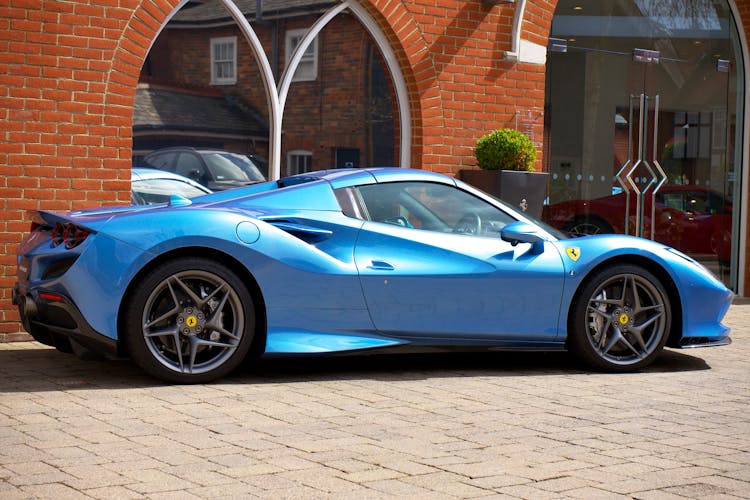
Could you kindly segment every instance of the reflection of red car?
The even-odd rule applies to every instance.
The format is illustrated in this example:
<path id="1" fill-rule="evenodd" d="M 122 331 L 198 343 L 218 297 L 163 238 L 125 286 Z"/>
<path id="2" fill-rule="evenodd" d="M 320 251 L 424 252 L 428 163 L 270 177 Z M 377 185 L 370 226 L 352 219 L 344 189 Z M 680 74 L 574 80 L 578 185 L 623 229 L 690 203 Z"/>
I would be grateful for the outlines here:
<path id="1" fill-rule="evenodd" d="M 684 252 L 692 254 L 716 255 L 720 261 L 728 262 L 731 249 L 731 228 L 732 204 L 719 193 L 704 187 L 696 186 L 666 185 L 656 195 L 655 220 L 656 218 L 655 239 Z M 626 192 L 596 199 L 564 201 L 544 207 L 543 220 L 553 226 L 574 233 L 585 234 L 608 233 L 624 233 Z M 651 228 L 651 197 L 647 195 L 644 205 L 644 234 L 649 236 Z M 635 234 L 635 217 L 636 211 L 635 194 L 630 194 L 629 234 Z"/>

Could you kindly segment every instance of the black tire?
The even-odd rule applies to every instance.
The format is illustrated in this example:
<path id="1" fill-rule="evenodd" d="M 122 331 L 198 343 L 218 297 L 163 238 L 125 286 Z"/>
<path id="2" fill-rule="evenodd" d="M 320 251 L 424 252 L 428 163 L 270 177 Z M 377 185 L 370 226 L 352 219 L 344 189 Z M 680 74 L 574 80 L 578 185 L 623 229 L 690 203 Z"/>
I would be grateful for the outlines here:
<path id="1" fill-rule="evenodd" d="M 256 325 L 253 300 L 248 290 L 239 278 L 227 267 L 210 259 L 195 257 L 185 257 L 163 263 L 144 276 L 134 287 L 124 312 L 126 345 L 134 362 L 149 374 L 165 381 L 183 384 L 204 383 L 228 374 L 242 362 L 251 346 Z"/>
<path id="2" fill-rule="evenodd" d="M 614 231 L 611 225 L 599 217 L 587 215 L 579 215 L 570 220 L 563 225 L 562 230 L 563 230 L 572 234 L 581 235 L 608 234 L 613 233 Z"/>
<path id="3" fill-rule="evenodd" d="M 663 349 L 669 335 L 671 320 L 671 310 L 669 298 L 663 285 L 652 273 L 637 265 L 621 264 L 604 268 L 590 277 L 579 291 L 573 306 L 568 326 L 568 349 L 591 368 L 612 372 L 626 372 L 639 370 L 653 362 Z"/>

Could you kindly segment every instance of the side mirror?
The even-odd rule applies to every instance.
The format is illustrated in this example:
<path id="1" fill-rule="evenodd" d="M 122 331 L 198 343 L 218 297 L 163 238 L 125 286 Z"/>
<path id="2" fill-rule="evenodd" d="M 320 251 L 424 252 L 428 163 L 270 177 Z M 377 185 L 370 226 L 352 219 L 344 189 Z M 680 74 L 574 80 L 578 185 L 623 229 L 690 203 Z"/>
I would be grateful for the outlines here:
<path id="1" fill-rule="evenodd" d="M 544 239 L 540 233 L 538 228 L 525 222 L 518 221 L 505 225 L 501 231 L 501 239 L 508 242 L 513 246 L 515 246 L 519 243 L 529 243 L 533 245 L 543 242 Z"/>

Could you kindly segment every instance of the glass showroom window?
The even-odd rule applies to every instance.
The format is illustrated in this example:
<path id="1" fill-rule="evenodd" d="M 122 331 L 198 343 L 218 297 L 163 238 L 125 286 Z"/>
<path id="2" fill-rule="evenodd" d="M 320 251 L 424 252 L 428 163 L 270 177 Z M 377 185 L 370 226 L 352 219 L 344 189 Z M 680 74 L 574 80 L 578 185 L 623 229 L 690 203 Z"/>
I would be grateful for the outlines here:
<path id="1" fill-rule="evenodd" d="M 237 62 L 237 48 L 236 37 L 224 37 L 222 38 L 215 38 L 211 39 L 211 84 L 216 85 L 220 85 L 235 84 L 237 80 L 237 74 L 236 70 Z"/>

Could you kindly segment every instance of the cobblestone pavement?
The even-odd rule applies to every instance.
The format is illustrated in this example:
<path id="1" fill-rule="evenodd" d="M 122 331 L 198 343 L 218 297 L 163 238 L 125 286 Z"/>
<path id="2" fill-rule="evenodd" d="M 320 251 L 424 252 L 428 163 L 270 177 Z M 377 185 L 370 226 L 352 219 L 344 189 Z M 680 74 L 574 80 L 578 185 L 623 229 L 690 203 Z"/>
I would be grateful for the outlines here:
<path id="1" fill-rule="evenodd" d="M 390 356 L 264 361 L 212 385 L 166 386 L 148 378 L 127 362 L 86 362 L 32 342 L 0 344 L 0 498 L 209 498 L 234 497 L 287 498 L 382 498 L 407 496 L 417 498 L 750 498 L 750 305 L 734 305 L 725 321 L 733 328 L 734 343 L 728 347 L 668 352 L 643 374 L 611 375 L 583 371 L 565 354 L 500 353 Z"/>

